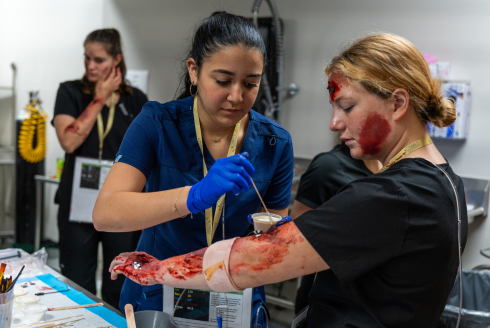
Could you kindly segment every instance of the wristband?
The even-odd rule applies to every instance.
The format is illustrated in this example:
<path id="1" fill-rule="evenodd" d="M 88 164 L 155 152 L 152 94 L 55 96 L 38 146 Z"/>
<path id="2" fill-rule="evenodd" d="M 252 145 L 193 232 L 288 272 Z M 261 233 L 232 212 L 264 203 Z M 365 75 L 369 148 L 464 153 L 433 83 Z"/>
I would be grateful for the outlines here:
<path id="1" fill-rule="evenodd" d="M 216 242 L 208 248 L 205 253 L 203 259 L 203 272 L 209 289 L 219 292 L 241 291 L 245 290 L 238 287 L 233 281 L 230 272 L 230 255 L 233 244 L 237 238 Z"/>

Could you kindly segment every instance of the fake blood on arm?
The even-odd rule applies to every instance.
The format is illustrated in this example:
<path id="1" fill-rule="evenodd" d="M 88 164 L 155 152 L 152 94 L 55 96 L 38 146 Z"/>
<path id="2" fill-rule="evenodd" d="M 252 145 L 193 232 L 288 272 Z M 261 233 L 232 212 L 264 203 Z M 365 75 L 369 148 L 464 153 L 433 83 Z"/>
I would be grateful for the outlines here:
<path id="1" fill-rule="evenodd" d="M 297 230 L 295 225 L 291 223 L 287 223 L 275 229 L 268 233 L 264 233 L 258 237 L 253 236 L 245 238 L 238 239 L 235 243 L 231 252 L 232 257 L 235 255 L 243 258 L 247 258 L 246 254 L 253 254 L 253 262 L 239 263 L 231 267 L 230 271 L 234 273 L 239 273 L 242 269 L 256 271 L 262 271 L 271 268 L 272 266 L 283 262 L 285 256 L 289 254 L 289 247 L 299 242 L 303 242 L 306 240 L 297 234 Z M 240 255 L 245 255 L 244 257 Z"/>
<path id="2" fill-rule="evenodd" d="M 83 123 L 84 122 L 93 115 L 96 116 L 99 112 L 98 108 L 96 107 L 98 106 L 103 102 L 101 97 L 96 97 L 79 116 L 76 120 L 65 129 L 65 132 L 77 134 L 81 136 L 85 139 L 87 138 L 88 134 L 85 134 L 79 133 L 80 128 L 79 123 Z"/>
<path id="3" fill-rule="evenodd" d="M 129 257 L 124 264 L 117 267 L 116 272 L 120 272 L 124 274 L 129 278 L 143 285 L 147 285 L 154 281 L 164 281 L 164 276 L 166 273 L 170 274 L 173 278 L 184 281 L 201 273 L 203 269 L 202 264 L 204 253 L 206 248 L 183 255 L 174 257 L 163 261 L 160 261 L 154 257 L 145 253 L 136 253 Z M 134 263 L 139 261 L 142 265 L 138 268 L 134 268 Z"/>

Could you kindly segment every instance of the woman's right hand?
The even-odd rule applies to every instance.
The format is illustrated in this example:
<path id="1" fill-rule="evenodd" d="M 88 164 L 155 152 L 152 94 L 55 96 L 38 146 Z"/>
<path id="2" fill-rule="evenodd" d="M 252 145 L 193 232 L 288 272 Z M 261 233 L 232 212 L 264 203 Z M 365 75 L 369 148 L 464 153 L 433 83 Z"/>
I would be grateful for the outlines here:
<path id="1" fill-rule="evenodd" d="M 122 82 L 122 78 L 120 68 L 116 68 L 115 65 L 111 70 L 110 74 L 104 79 L 99 80 L 96 85 L 95 92 L 95 96 L 102 96 L 105 101 L 109 99 L 113 92 L 118 91 L 119 87 Z"/>
<path id="2" fill-rule="evenodd" d="M 222 195 L 231 191 L 235 194 L 248 191 L 249 187 L 252 183 L 250 177 L 255 171 L 253 166 L 247 158 L 249 154 L 246 153 L 218 159 L 211 168 L 206 176 L 199 182 L 190 188 L 187 200 L 187 206 L 191 213 L 195 214 L 203 210 L 214 206 Z"/>

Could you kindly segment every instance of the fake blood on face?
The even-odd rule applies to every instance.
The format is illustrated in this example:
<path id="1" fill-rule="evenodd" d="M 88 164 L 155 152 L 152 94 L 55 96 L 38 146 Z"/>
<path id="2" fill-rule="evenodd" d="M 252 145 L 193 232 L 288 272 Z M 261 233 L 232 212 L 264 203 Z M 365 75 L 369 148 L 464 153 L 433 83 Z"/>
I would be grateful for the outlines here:
<path id="1" fill-rule="evenodd" d="M 359 143 L 361 147 L 363 154 L 368 155 L 377 155 L 380 151 L 380 145 L 386 140 L 388 136 L 391 131 L 391 127 L 388 121 L 383 117 L 377 113 L 372 113 L 365 121 L 359 136 Z"/>
<path id="2" fill-rule="evenodd" d="M 328 86 L 327 88 L 329 92 L 330 101 L 333 102 L 334 102 L 337 96 L 341 89 L 341 86 L 338 85 L 338 83 L 332 80 L 328 81 Z"/>
<path id="3" fill-rule="evenodd" d="M 237 263 L 231 266 L 230 272 L 234 273 L 238 273 L 242 270 L 262 271 L 270 268 L 274 265 L 283 262 L 285 256 L 289 254 L 289 247 L 299 242 L 305 242 L 304 238 L 298 235 L 298 231 L 295 225 L 291 223 L 287 223 L 275 229 L 271 232 L 263 234 L 259 237 L 254 236 L 245 238 L 238 239 L 234 244 L 230 257 L 236 254 L 239 259 L 243 254 L 254 254 L 254 258 L 253 263 Z"/>

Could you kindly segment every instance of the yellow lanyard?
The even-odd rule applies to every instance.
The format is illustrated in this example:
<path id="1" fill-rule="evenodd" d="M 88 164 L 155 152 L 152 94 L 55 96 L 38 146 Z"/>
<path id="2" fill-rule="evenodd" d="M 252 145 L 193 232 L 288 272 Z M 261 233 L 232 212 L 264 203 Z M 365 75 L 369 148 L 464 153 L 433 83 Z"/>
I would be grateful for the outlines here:
<path id="1" fill-rule="evenodd" d="M 432 144 L 433 142 L 429 135 L 416 141 L 405 147 L 392 158 L 379 172 L 380 173 L 385 171 L 399 161 L 404 158 L 409 154 L 425 146 Z"/>
<path id="2" fill-rule="evenodd" d="M 219 198 L 216 206 L 216 210 L 213 221 L 212 207 L 205 210 L 205 223 L 207 243 L 209 247 L 212 243 L 212 242 L 222 211 L 226 193 Z M 194 99 L 193 110 L 195 127 L 197 139 L 199 145 L 202 153 L 203 159 L 203 168 L 204 176 L 206 176 L 208 172 L 204 157 L 203 143 L 199 117 L 197 107 L 198 95 Z M 236 148 L 241 121 L 239 121 L 235 126 L 234 132 L 232 138 L 229 148 L 227 156 L 233 156 L 236 152 Z"/>
<path id="3" fill-rule="evenodd" d="M 98 135 L 99 137 L 99 160 L 103 159 L 102 158 L 103 148 L 103 141 L 110 131 L 112 127 L 115 113 L 115 101 L 116 95 L 113 91 L 111 98 L 111 106 L 109 112 L 106 128 L 104 133 L 103 120 L 101 113 L 99 112 L 97 116 Z"/>

